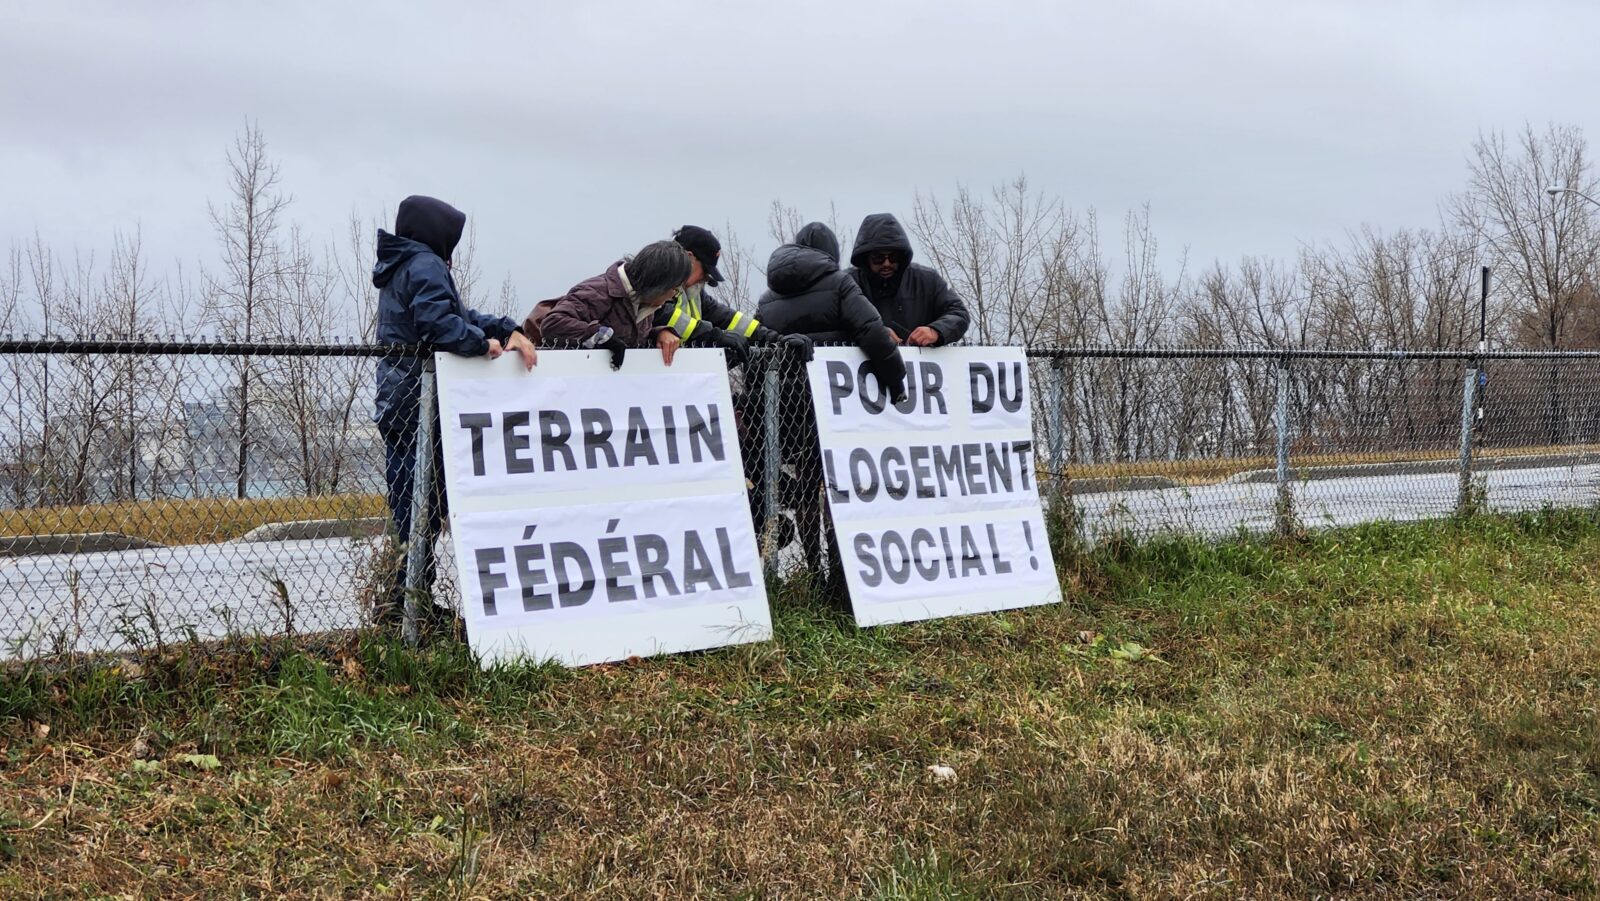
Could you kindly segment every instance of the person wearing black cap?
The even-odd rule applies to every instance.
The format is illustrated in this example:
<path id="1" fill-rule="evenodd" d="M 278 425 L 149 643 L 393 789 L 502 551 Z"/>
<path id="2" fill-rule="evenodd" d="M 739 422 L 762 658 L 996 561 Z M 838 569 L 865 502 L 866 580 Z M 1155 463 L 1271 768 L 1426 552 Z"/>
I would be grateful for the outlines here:
<path id="1" fill-rule="evenodd" d="M 464 306 L 450 271 L 450 258 L 462 235 L 466 214 L 435 198 L 413 194 L 401 202 L 396 215 L 394 234 L 378 230 L 372 284 L 379 289 L 376 342 L 388 345 L 420 345 L 462 356 L 496 358 L 508 351 L 519 354 L 526 369 L 535 366 L 536 350 L 511 319 L 483 314 Z M 405 543 L 411 535 L 413 471 L 418 462 L 415 453 L 423 357 L 409 354 L 380 358 L 376 366 L 375 421 L 385 444 L 388 500 L 397 539 Z M 396 569 L 387 595 L 376 602 L 375 616 L 380 623 L 394 624 L 404 607 L 404 563 Z M 432 500 L 423 540 L 429 549 L 442 524 L 445 508 L 440 453 L 434 458 L 436 493 Z M 425 569 L 430 583 L 434 564 L 429 552 Z"/>
<path id="2" fill-rule="evenodd" d="M 704 288 L 717 286 L 725 279 L 719 268 L 721 245 L 713 233 L 699 226 L 685 225 L 673 233 L 673 240 L 690 253 L 692 267 L 691 276 L 677 296 L 657 313 L 655 325 L 663 330 L 657 340 L 668 360 L 680 344 L 723 347 L 734 365 L 748 359 L 748 344 L 782 344 L 792 347 L 805 361 L 811 357 L 811 341 L 803 335 L 786 336 L 762 325 L 754 316 L 732 309 L 705 292 Z"/>

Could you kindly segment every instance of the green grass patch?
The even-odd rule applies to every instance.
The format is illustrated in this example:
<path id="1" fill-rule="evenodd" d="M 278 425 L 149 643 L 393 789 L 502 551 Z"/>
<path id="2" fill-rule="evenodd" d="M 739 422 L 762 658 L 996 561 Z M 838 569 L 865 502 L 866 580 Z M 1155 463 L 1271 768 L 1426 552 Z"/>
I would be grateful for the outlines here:
<path id="1" fill-rule="evenodd" d="M 1057 544 L 1068 601 L 1057 607 L 865 630 L 800 583 L 773 585 L 776 640 L 759 645 L 569 671 L 548 665 L 480 668 L 460 645 L 442 642 L 419 651 L 370 634 L 317 651 L 272 642 L 183 650 L 108 667 L 54 672 L 23 668 L 0 674 L 0 895 L 637 896 L 936 898 L 1246 896 L 1533 896 L 1600 892 L 1600 613 L 1596 607 L 1600 522 L 1584 511 L 1324 531 L 1297 538 L 1213 543 L 1176 538 L 1087 549 Z"/>

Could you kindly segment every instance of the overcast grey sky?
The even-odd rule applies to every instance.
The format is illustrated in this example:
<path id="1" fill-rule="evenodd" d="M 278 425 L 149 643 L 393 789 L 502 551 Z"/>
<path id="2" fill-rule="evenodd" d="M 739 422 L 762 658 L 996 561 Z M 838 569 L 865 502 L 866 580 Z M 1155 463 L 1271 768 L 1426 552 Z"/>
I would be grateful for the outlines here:
<path id="1" fill-rule="evenodd" d="M 1385 228 L 1435 225 L 1439 200 L 1463 185 L 1470 144 L 1480 130 L 1564 121 L 1600 138 L 1600 5 L 1586 1 L 1122 0 L 1115 2 L 643 2 L 612 0 L 490 4 L 311 2 L 0 2 L 0 245 L 39 232 L 59 249 L 106 247 L 113 228 L 139 228 L 155 260 L 209 261 L 214 249 L 205 204 L 224 199 L 224 150 L 248 118 L 259 122 L 294 200 L 291 218 L 330 238 L 352 210 L 378 216 L 410 192 L 435 194 L 465 209 L 477 224 L 480 262 L 490 283 L 509 272 L 525 302 L 557 294 L 618 256 L 685 223 L 735 227 L 763 261 L 772 246 L 763 222 L 774 197 L 822 219 L 831 199 L 847 223 L 880 209 L 906 214 L 915 190 L 949 195 L 958 183 L 984 189 L 1019 172 L 1079 210 L 1094 205 L 1111 227 L 1127 209 L 1148 201 L 1166 261 L 1188 248 L 1191 266 L 1248 254 L 1292 255 L 1299 243 L 1333 241 L 1366 221 Z"/>

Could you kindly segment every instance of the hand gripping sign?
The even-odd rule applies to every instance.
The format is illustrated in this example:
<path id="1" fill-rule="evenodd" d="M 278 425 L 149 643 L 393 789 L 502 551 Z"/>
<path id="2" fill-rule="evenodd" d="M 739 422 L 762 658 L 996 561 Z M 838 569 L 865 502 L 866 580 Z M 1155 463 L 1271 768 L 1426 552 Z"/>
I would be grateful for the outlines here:
<path id="1" fill-rule="evenodd" d="M 621 372 L 611 371 L 607 354 L 597 351 L 542 351 L 531 374 L 509 356 L 493 361 L 437 355 L 441 424 L 451 525 L 469 642 L 486 665 L 500 659 L 555 659 L 572 666 L 764 640 L 771 637 L 770 617 L 749 509 L 725 367 L 721 351 L 680 351 L 669 369 L 655 353 L 630 356 Z"/>
<path id="2" fill-rule="evenodd" d="M 1060 591 L 1045 532 L 1036 480 L 1031 427 L 1031 398 L 1024 355 L 1020 348 L 959 347 L 927 350 L 902 348 L 908 366 L 906 399 L 897 406 L 888 399 L 858 349 L 818 348 L 807 372 L 817 419 L 824 486 L 856 619 L 865 626 L 1058 602 Z"/>

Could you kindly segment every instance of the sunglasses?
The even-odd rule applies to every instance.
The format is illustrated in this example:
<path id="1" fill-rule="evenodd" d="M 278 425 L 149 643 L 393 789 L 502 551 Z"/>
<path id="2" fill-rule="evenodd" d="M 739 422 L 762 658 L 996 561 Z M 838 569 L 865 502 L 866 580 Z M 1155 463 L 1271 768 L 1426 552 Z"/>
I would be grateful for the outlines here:
<path id="1" fill-rule="evenodd" d="M 893 252 L 874 252 L 869 255 L 869 262 L 873 265 L 879 265 L 896 260 L 898 255 Z"/>

